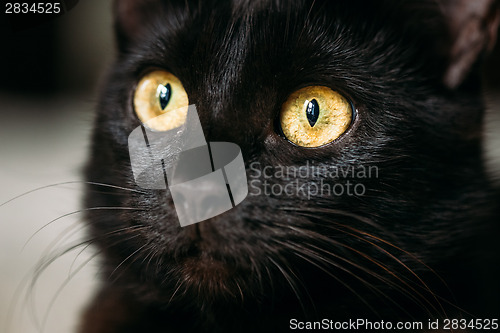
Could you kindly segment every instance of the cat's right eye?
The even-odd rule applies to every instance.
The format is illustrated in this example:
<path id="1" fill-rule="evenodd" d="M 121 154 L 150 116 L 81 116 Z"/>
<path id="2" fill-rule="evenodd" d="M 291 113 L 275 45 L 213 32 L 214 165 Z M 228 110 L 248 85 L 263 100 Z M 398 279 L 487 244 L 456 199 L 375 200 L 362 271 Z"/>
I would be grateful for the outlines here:
<path id="1" fill-rule="evenodd" d="M 189 104 L 188 96 L 180 80 L 171 73 L 163 70 L 155 70 L 144 75 L 139 82 L 134 94 L 134 111 L 141 122 L 150 129 L 156 131 L 166 131 L 180 126 L 185 123 Z"/>
<path id="2" fill-rule="evenodd" d="M 289 96 L 287 100 L 282 106 L 279 122 L 280 128 L 283 134 L 289 141 L 298 146 L 311 148 L 323 146 L 332 142 L 346 132 L 352 121 L 354 113 L 350 102 L 338 92 L 324 86 L 309 86 L 298 90 Z"/>

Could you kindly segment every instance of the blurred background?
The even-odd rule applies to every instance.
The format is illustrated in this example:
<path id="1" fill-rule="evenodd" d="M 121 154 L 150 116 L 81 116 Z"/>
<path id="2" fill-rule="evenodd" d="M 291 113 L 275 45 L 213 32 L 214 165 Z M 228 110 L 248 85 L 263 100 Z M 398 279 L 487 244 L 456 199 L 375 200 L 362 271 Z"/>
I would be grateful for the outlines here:
<path id="1" fill-rule="evenodd" d="M 111 0 L 83 0 L 76 3 L 72 9 L 60 16 L 45 22 L 13 22 L 5 15 L 0 17 L 0 204 L 21 194 L 46 185 L 61 184 L 24 195 L 0 207 L 0 333 L 26 333 L 39 332 L 62 333 L 75 332 L 81 310 L 92 296 L 96 286 L 97 277 L 93 249 L 82 245 L 62 256 L 63 251 L 82 242 L 85 238 L 80 207 L 81 193 L 81 171 L 86 157 L 98 85 L 113 55 L 111 12 Z M 42 265 L 56 259 L 42 273 Z"/>
<path id="2" fill-rule="evenodd" d="M 96 288 L 96 267 L 93 249 L 81 246 L 62 256 L 64 250 L 84 240 L 82 217 L 79 204 L 81 196 L 81 169 L 85 162 L 97 90 L 102 77 L 113 56 L 114 49 L 112 37 L 111 0 L 85 0 L 77 2 L 70 11 L 54 19 L 16 32 L 5 16 L 0 23 L 0 276 L 0 332 L 30 333 L 35 332 L 67 333 L 74 331 L 81 310 Z M 500 180 L 500 53 L 498 46 L 488 60 L 486 71 L 488 114 L 485 133 L 486 143 L 485 155 L 493 178 Z M 58 258 L 43 271 L 43 264 L 50 262 L 52 258 Z M 38 280 L 33 285 L 33 278 L 38 276 Z M 49 185 L 39 190 L 30 191 Z"/>

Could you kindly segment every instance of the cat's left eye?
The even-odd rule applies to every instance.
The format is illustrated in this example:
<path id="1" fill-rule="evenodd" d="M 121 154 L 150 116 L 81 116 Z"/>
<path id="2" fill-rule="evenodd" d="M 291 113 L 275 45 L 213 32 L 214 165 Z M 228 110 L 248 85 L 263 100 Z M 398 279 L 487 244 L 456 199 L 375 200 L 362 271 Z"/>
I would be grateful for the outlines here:
<path id="1" fill-rule="evenodd" d="M 187 94 L 181 82 L 176 76 L 169 72 L 162 70 L 155 70 L 144 75 L 139 82 L 136 88 L 134 96 L 134 110 L 140 121 L 149 128 L 155 131 L 167 131 L 185 124 L 189 102 Z"/>
<path id="2" fill-rule="evenodd" d="M 279 120 L 280 128 L 285 137 L 291 142 L 299 146 L 306 147 L 319 147 L 327 144 L 335 140 L 348 130 L 353 118 L 353 109 L 350 102 L 343 96 L 339 93 L 325 86 L 309 86 L 296 91 L 288 97 L 287 101 L 283 104 Z"/>

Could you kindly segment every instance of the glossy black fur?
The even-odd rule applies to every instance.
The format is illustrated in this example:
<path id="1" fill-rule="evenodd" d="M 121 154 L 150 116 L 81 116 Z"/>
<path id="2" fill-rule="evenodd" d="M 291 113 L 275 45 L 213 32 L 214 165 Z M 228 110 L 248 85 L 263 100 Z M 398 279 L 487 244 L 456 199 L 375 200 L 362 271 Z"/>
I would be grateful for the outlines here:
<path id="1" fill-rule="evenodd" d="M 148 1 L 135 20 L 142 22 L 133 37 L 117 22 L 119 54 L 102 89 L 86 180 L 129 188 L 138 192 L 89 185 L 84 202 L 87 207 L 131 207 L 127 210 L 91 210 L 87 217 L 91 234 L 102 253 L 102 290 L 86 314 L 81 332 L 195 332 L 286 331 L 291 317 L 302 320 L 371 318 L 395 321 L 471 317 L 487 318 L 499 313 L 496 272 L 499 263 L 495 237 L 499 202 L 483 170 L 481 143 L 483 110 L 479 76 L 474 70 L 457 89 L 449 89 L 442 82 L 450 41 L 445 21 L 433 2 L 418 1 L 294 1 Z M 303 166 L 308 161 L 318 167 L 377 166 L 379 178 L 361 180 L 368 190 L 363 196 L 317 196 L 307 200 L 302 197 L 251 195 L 236 208 L 210 220 L 183 228 L 178 225 L 170 193 L 166 191 L 143 190 L 133 183 L 126 138 L 140 124 L 133 110 L 133 91 L 142 74 L 156 67 L 173 72 L 183 83 L 191 103 L 196 105 L 208 141 L 229 141 L 240 145 L 250 175 L 250 164 L 257 161 L 263 166 Z M 358 112 L 349 132 L 328 146 L 311 149 L 296 147 L 280 136 L 275 124 L 282 104 L 293 91 L 309 85 L 326 85 L 348 97 Z M 321 175 L 298 180 L 306 184 L 321 182 Z M 350 179 L 322 179 L 333 184 Z M 287 183 L 281 179 L 270 179 L 271 183 Z"/>

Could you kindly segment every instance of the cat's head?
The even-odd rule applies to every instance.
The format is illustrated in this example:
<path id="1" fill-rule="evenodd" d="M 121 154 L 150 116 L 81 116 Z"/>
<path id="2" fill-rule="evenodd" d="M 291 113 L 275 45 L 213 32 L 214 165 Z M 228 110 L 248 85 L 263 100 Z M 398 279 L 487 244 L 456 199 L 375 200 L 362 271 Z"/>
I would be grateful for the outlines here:
<path id="1" fill-rule="evenodd" d="M 456 259 L 470 244 L 474 226 L 489 214 L 481 189 L 487 189 L 481 158 L 481 124 L 483 108 L 480 96 L 479 68 L 483 54 L 494 42 L 498 16 L 492 1 L 380 1 L 125 1 L 115 2 L 118 55 L 102 90 L 93 140 L 92 152 L 86 173 L 88 181 L 131 189 L 112 188 L 105 190 L 89 184 L 85 203 L 89 207 L 119 207 L 114 209 L 94 209 L 87 214 L 92 234 L 104 253 L 109 279 L 162 302 L 187 306 L 189 298 L 201 307 L 213 304 L 267 304 L 280 297 L 292 304 L 308 304 L 308 292 L 315 304 L 335 293 L 339 300 L 349 298 L 360 312 L 373 310 L 370 297 L 377 297 L 380 303 L 393 307 L 389 289 L 416 307 L 436 311 L 420 275 L 444 261 Z M 134 183 L 127 146 L 128 135 L 141 124 L 135 100 L 142 78 L 155 72 L 172 74 L 181 84 L 172 89 L 184 89 L 190 104 L 195 103 L 207 141 L 230 141 L 240 146 L 247 170 L 249 194 L 241 204 L 217 217 L 181 228 L 169 190 L 144 190 Z M 336 133 L 317 143 L 303 128 L 293 129 L 295 118 L 308 117 L 301 108 L 288 119 L 282 115 L 295 107 L 289 100 L 298 92 L 342 100 L 347 121 Z M 319 93 L 310 87 L 325 87 Z M 346 305 L 339 313 L 351 311 Z"/>

